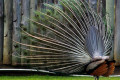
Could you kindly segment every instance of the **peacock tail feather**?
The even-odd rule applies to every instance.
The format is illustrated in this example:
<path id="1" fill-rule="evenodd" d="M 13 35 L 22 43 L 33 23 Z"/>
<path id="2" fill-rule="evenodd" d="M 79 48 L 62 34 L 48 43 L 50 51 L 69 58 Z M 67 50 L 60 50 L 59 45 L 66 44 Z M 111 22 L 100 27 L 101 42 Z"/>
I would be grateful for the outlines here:
<path id="1" fill-rule="evenodd" d="M 15 56 L 21 59 L 25 59 L 29 62 L 22 63 L 22 65 L 30 66 L 33 68 L 37 68 L 37 69 L 49 71 L 57 73 L 72 74 L 76 73 L 79 74 L 85 72 L 86 74 L 86 65 L 95 59 L 108 59 L 108 57 L 111 53 L 112 49 L 113 36 L 113 32 L 111 28 L 107 28 L 107 26 L 105 26 L 101 16 L 94 11 L 91 7 L 86 1 L 78 0 L 59 0 L 59 4 L 49 4 L 45 3 L 44 5 L 47 7 L 46 11 L 42 12 L 42 11 L 35 11 L 36 17 L 29 20 L 35 25 L 31 27 L 35 28 L 34 29 L 28 32 L 25 28 L 21 27 L 22 34 L 26 36 L 28 39 L 29 44 L 14 41 L 22 46 L 21 49 L 28 52 L 27 55 L 17 54 L 13 54 L 13 56 Z"/>

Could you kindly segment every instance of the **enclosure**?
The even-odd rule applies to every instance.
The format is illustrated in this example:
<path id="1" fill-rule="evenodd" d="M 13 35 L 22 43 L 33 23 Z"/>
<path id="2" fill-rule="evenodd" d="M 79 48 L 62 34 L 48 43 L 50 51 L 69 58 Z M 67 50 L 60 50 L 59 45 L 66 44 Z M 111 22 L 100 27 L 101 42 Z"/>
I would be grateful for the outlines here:
<path id="1" fill-rule="evenodd" d="M 2 69 L 17 68 L 24 68 L 25 63 L 29 63 L 29 62 L 33 65 L 34 65 L 34 61 L 32 60 L 28 62 L 27 61 L 27 60 L 22 58 L 20 59 L 15 56 L 12 55 L 17 53 L 24 55 L 26 55 L 29 53 L 20 48 L 18 44 L 13 41 L 15 41 L 23 43 L 29 43 L 28 38 L 27 40 L 26 36 L 22 35 L 22 33 L 20 29 L 20 27 L 25 27 L 27 30 L 29 32 L 33 30 L 37 32 L 39 31 L 44 33 L 44 29 L 39 28 L 38 30 L 35 30 L 33 26 L 35 25 L 28 19 L 31 19 L 37 16 L 35 12 L 36 11 L 40 11 L 44 12 L 47 7 L 44 6 L 43 3 L 54 4 L 59 4 L 59 1 L 57 0 L 0 0 L 0 39 L 0 66 L 1 64 L 0 68 Z M 101 17 L 102 15 L 103 20 L 107 19 L 106 20 L 108 21 L 104 21 L 105 25 L 114 27 L 113 28 L 114 34 L 113 40 L 114 42 L 113 54 L 111 56 L 116 62 L 116 66 L 120 67 L 120 42 L 119 44 L 120 38 L 120 0 L 86 0 L 94 9 Z M 23 65 L 24 66 L 19 66 L 19 65 Z M 47 34 L 49 34 L 48 32 Z"/>

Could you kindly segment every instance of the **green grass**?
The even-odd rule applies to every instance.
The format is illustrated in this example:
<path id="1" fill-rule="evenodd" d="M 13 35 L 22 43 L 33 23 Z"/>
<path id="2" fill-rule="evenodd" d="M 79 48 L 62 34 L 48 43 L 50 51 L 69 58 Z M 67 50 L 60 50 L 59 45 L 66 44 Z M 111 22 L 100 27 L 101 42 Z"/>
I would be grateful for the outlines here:
<path id="1" fill-rule="evenodd" d="M 0 76 L 0 80 L 94 80 L 94 78 L 92 77 L 85 77 L 71 76 L 43 76 L 35 75 L 33 76 Z M 100 80 L 120 80 L 120 77 L 106 77 L 108 78 L 104 77 L 100 77 Z"/>

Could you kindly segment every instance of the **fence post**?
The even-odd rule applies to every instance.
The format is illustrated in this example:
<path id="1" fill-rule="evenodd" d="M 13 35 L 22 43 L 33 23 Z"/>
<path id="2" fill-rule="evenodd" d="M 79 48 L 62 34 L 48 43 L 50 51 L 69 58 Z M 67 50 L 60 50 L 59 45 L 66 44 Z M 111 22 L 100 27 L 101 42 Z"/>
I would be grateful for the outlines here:
<path id="1" fill-rule="evenodd" d="M 30 19 L 36 18 L 35 17 L 35 12 L 37 9 L 38 0 L 30 0 Z M 30 21 L 30 32 L 37 32 L 36 26 L 33 24 L 34 23 Z M 29 63 L 33 63 L 35 61 L 33 60 L 29 60 Z M 32 52 L 29 52 L 29 55 L 33 55 Z M 30 41 L 30 44 L 32 44 L 32 41 Z M 31 47 L 30 49 L 32 49 Z"/>
<path id="2" fill-rule="evenodd" d="M 3 59 L 3 64 L 11 64 L 11 60 L 12 46 L 12 35 L 13 21 L 13 12 L 12 14 L 13 10 L 13 0 L 4 0 L 4 6 L 5 4 L 4 9 L 5 18 L 3 19 L 5 19 L 4 22 L 5 20 L 4 25 L 4 46 Z"/>
<path id="3" fill-rule="evenodd" d="M 106 13 L 107 25 L 109 29 L 109 26 L 112 26 L 113 28 L 114 24 L 114 0 L 106 0 Z"/>
<path id="4" fill-rule="evenodd" d="M 4 63 L 3 62 L 3 42 L 4 30 L 4 6 L 3 8 L 4 4 L 4 0 L 0 0 L 0 64 Z"/>
<path id="5" fill-rule="evenodd" d="M 21 17 L 21 0 L 13 0 L 13 40 L 20 42 L 21 32 L 20 31 Z M 15 43 L 13 43 L 13 55 L 18 56 L 15 54 L 20 54 L 21 50 L 20 45 Z M 20 63 L 20 59 L 16 57 L 12 56 L 12 65 L 17 65 L 17 63 Z"/>
<path id="6" fill-rule="evenodd" d="M 114 31 L 114 13 L 115 15 L 114 9 L 114 5 L 115 1 L 113 0 L 106 0 L 106 18 L 107 24 L 107 28 L 109 31 L 111 26 L 112 27 Z M 114 57 L 114 56 L 113 52 L 114 54 L 113 49 L 112 47 L 112 52 L 110 54 L 110 58 L 113 59 Z M 114 42 L 113 41 L 113 43 L 114 43 Z M 114 44 L 113 45 L 114 47 Z"/>
<path id="7" fill-rule="evenodd" d="M 115 4 L 116 8 L 115 15 L 115 33 L 114 46 L 114 59 L 116 60 L 116 64 L 117 66 L 120 65 L 120 0 L 116 0 Z"/>
<path id="8" fill-rule="evenodd" d="M 37 2 L 39 1 L 35 0 L 30 0 L 30 18 L 34 18 L 35 16 L 35 12 L 37 9 L 37 5 L 38 3 Z M 37 28 L 34 27 L 36 26 L 32 24 L 34 23 L 32 22 L 30 22 L 30 32 L 32 29 L 32 31 Z M 35 30 L 35 31 L 36 31 L 36 30 Z"/>
<path id="9" fill-rule="evenodd" d="M 30 0 L 22 0 L 22 16 L 21 23 L 21 27 L 25 29 L 29 32 L 30 30 L 30 24 L 28 18 L 30 18 Z M 29 44 L 28 36 L 27 38 L 25 35 L 21 35 L 21 42 L 27 44 Z M 27 52 L 22 49 L 21 51 L 21 55 L 24 56 L 24 55 L 28 55 L 28 52 Z M 23 66 L 25 62 L 26 64 L 28 61 L 23 58 L 21 58 L 21 63 Z M 26 48 L 26 47 L 21 45 L 22 48 Z M 22 33 L 22 32 L 21 31 L 21 33 Z"/>

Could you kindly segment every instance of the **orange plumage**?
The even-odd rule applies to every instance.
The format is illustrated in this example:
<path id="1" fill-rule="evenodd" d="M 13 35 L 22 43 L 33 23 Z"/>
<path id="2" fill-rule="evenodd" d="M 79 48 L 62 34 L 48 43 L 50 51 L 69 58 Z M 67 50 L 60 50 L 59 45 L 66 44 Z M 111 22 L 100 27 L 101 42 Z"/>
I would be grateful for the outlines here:
<path id="1" fill-rule="evenodd" d="M 107 71 L 103 76 L 107 77 L 112 74 L 114 73 L 115 65 L 115 63 L 113 62 L 109 62 L 108 66 L 108 70 Z"/>
<path id="2" fill-rule="evenodd" d="M 115 66 L 115 62 L 111 62 L 107 61 L 109 62 L 106 61 L 105 62 L 101 64 L 98 68 L 93 71 L 90 75 L 97 76 L 103 76 L 107 77 L 112 74 L 114 73 Z"/>

